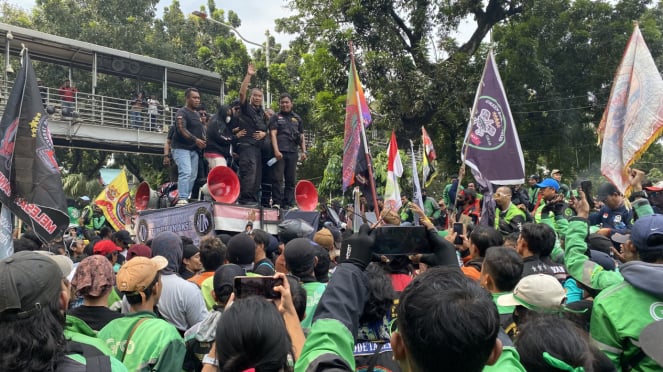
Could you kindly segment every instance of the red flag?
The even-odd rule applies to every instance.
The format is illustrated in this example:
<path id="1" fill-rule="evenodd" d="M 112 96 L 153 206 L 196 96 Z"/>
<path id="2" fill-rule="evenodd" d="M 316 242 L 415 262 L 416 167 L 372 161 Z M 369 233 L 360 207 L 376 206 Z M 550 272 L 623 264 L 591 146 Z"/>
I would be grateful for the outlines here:
<path id="1" fill-rule="evenodd" d="M 399 153 L 395 133 L 392 131 L 391 139 L 388 148 L 387 180 L 386 183 L 384 201 L 385 207 L 389 207 L 393 210 L 397 211 L 401 207 L 400 192 L 398 179 L 403 175 L 403 167 Z"/>

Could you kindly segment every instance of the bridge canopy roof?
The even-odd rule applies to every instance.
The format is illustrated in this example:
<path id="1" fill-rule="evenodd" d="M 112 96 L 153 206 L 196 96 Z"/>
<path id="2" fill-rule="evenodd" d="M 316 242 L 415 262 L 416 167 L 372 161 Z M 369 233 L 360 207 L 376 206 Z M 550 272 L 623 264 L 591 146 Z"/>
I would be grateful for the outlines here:
<path id="1" fill-rule="evenodd" d="M 124 51 L 45 33 L 3 23 L 0 23 L 0 50 L 5 53 L 8 31 L 12 34 L 13 38 L 10 43 L 10 54 L 19 55 L 23 44 L 27 47 L 32 59 L 92 71 L 96 53 L 97 72 L 122 77 L 162 83 L 167 79 L 167 85 L 180 88 L 195 87 L 208 94 L 221 95 L 221 77 L 218 73 Z"/>

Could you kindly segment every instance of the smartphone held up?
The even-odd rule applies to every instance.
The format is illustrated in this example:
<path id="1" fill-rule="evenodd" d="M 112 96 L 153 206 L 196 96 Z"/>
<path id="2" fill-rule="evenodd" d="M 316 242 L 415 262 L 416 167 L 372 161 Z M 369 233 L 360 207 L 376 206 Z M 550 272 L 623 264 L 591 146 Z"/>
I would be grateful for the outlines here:
<path id="1" fill-rule="evenodd" d="M 275 286 L 283 285 L 283 281 L 281 278 L 253 276 L 241 276 L 234 278 L 234 291 L 236 298 L 243 298 L 251 296 L 260 296 L 269 299 L 279 299 L 281 296 L 279 292 L 273 290 Z"/>

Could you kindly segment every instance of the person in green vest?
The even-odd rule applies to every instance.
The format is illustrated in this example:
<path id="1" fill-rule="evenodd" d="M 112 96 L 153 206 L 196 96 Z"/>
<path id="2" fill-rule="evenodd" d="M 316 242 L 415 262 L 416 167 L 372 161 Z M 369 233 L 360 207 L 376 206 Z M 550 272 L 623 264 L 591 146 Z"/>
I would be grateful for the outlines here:
<path id="1" fill-rule="evenodd" d="M 421 194 L 425 215 L 431 219 L 435 219 L 439 218 L 440 214 L 440 208 L 438 204 L 434 198 L 427 196 L 426 189 L 421 189 Z"/>
<path id="2" fill-rule="evenodd" d="M 512 197 L 511 189 L 507 186 L 500 186 L 493 195 L 496 205 L 496 209 L 494 227 L 501 233 L 506 236 L 514 232 L 520 231 L 520 227 L 525 223 L 526 217 L 524 211 L 519 208 L 511 201 Z"/>
<path id="3" fill-rule="evenodd" d="M 539 188 L 537 185 L 540 181 L 540 177 L 536 174 L 531 174 L 528 179 L 528 186 L 529 184 L 528 194 L 530 202 L 529 210 L 530 212 L 534 211 L 540 202 L 539 197 L 540 197 Z"/>
<path id="4" fill-rule="evenodd" d="M 117 275 L 117 285 L 120 291 L 125 295 L 130 306 L 130 313 L 124 317 L 116 319 L 110 322 L 99 331 L 98 337 L 106 343 L 115 357 L 121 360 L 130 371 L 162 371 L 181 372 L 186 351 L 184 343 L 177 329 L 166 321 L 157 317 L 153 310 L 159 300 L 162 290 L 162 286 L 160 270 L 168 266 L 168 260 L 161 256 L 155 256 L 150 259 L 143 257 L 136 257 L 128 261 L 120 269 Z"/>
<path id="5" fill-rule="evenodd" d="M 645 194 L 642 190 L 642 182 L 645 176 L 643 172 L 638 170 L 630 170 L 629 175 L 629 183 L 633 191 L 629 199 L 638 218 L 633 225 L 628 241 L 622 245 L 622 253 L 617 253 L 618 257 L 626 263 L 620 266 L 619 272 L 606 270 L 586 257 L 588 228 L 589 207 L 583 191 L 579 191 L 580 199 L 576 205 L 577 216 L 570 220 L 566 234 L 565 249 L 565 260 L 569 274 L 588 287 L 601 291 L 595 298 L 591 316 L 590 329 L 591 340 L 613 363 L 617 370 L 628 369 L 632 371 L 656 371 L 661 369 L 656 362 L 642 352 L 639 341 L 642 330 L 650 324 L 661 319 L 663 314 L 663 294 L 660 284 L 663 280 L 663 215 L 654 214 Z"/>

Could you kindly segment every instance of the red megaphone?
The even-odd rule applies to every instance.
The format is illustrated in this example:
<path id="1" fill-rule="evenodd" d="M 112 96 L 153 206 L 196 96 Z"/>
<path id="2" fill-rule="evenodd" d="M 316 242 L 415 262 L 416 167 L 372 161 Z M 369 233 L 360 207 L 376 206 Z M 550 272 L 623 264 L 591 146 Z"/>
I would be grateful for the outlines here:
<path id="1" fill-rule="evenodd" d="M 149 185 L 146 181 L 140 183 L 137 189 L 135 196 L 134 204 L 137 211 L 142 211 L 148 209 L 152 209 L 156 208 L 157 202 L 158 197 L 156 191 L 152 190 Z"/>
<path id="2" fill-rule="evenodd" d="M 300 210 L 305 211 L 313 211 L 316 209 L 318 202 L 318 195 L 317 190 L 313 183 L 307 180 L 300 180 L 297 184 L 295 190 L 295 200 Z"/>
<path id="3" fill-rule="evenodd" d="M 238 177 L 231 168 L 224 166 L 216 166 L 209 172 L 207 180 L 207 186 L 210 194 L 215 201 L 230 204 L 236 201 L 240 192 L 240 185 Z"/>

